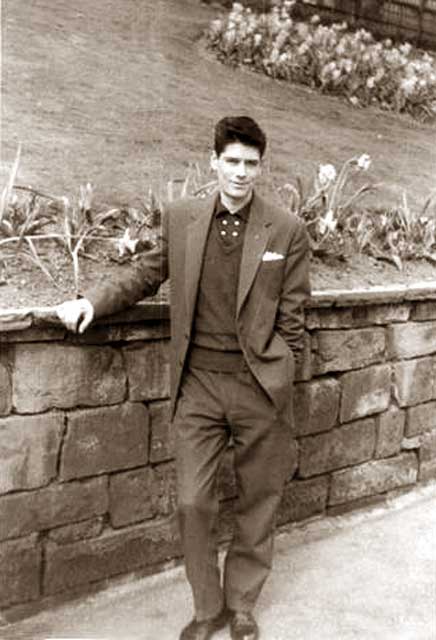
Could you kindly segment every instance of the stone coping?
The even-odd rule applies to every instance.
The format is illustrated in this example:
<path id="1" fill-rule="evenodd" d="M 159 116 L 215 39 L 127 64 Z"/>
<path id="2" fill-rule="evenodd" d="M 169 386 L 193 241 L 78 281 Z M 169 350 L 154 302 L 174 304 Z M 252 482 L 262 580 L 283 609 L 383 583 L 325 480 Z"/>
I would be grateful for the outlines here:
<path id="1" fill-rule="evenodd" d="M 412 301 L 418 301 L 436 300 L 436 280 L 413 283 L 409 285 L 389 285 L 350 290 L 342 289 L 333 289 L 313 291 L 308 307 L 312 308 L 329 307 L 339 307 L 388 304 Z M 61 325 L 55 313 L 55 307 L 26 307 L 22 308 L 0 310 L 0 332 L 25 330 L 37 326 L 46 326 Z M 170 308 L 167 302 L 150 300 L 140 302 L 130 309 L 96 321 L 96 325 L 100 325 L 166 320 L 170 320 Z"/>

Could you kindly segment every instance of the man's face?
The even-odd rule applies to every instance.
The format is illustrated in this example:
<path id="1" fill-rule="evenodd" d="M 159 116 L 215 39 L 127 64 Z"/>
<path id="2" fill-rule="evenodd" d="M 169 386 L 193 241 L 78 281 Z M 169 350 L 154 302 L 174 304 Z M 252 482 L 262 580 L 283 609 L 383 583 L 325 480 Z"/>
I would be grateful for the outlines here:
<path id="1" fill-rule="evenodd" d="M 243 144 L 239 142 L 228 143 L 219 156 L 214 152 L 211 159 L 211 168 L 216 171 L 220 193 L 235 202 L 242 201 L 246 199 L 252 191 L 254 183 L 261 172 L 261 158 L 259 150 L 255 147 Z"/>

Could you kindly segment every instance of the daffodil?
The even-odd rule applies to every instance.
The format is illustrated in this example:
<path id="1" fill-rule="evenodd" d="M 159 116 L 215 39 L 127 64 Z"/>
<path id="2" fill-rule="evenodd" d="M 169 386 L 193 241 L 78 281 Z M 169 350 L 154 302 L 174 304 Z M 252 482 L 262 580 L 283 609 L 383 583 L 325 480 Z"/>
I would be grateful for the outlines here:
<path id="1" fill-rule="evenodd" d="M 362 154 L 357 160 L 357 164 L 358 168 L 364 171 L 368 170 L 371 164 L 371 157 L 367 154 Z"/>
<path id="2" fill-rule="evenodd" d="M 320 218 L 318 224 L 318 228 L 321 235 L 325 235 L 328 231 L 333 232 L 336 228 L 337 224 L 337 220 L 335 219 L 334 212 L 331 208 L 326 212 L 325 216 Z"/>
<path id="3" fill-rule="evenodd" d="M 335 180 L 337 175 L 335 167 L 331 164 L 322 164 L 319 166 L 318 177 L 318 182 L 321 187 L 325 187 Z"/>
<path id="4" fill-rule="evenodd" d="M 127 227 L 121 239 L 116 240 L 116 244 L 118 251 L 119 257 L 123 257 L 126 253 L 130 253 L 132 256 L 135 252 L 140 238 L 135 238 L 131 235 L 131 231 L 129 227 Z"/>

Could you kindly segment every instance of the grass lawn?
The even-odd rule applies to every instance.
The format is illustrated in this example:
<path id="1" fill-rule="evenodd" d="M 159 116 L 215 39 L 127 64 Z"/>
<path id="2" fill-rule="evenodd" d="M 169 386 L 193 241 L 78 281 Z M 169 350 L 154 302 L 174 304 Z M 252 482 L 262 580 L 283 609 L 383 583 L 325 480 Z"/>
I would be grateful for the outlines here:
<path id="1" fill-rule="evenodd" d="M 2 0 L 3 59 L 1 173 L 2 180 L 12 162 L 19 140 L 23 147 L 18 183 L 41 187 L 59 195 L 76 193 L 80 183 L 93 182 L 99 200 L 113 203 L 132 202 L 151 186 L 158 187 L 171 177 L 183 177 L 187 163 L 198 161 L 207 167 L 212 125 L 218 118 L 231 113 L 250 114 L 260 122 L 270 136 L 266 183 L 273 177 L 280 183 L 298 175 L 309 176 L 320 162 L 338 164 L 353 155 L 368 152 L 373 158 L 372 175 L 392 186 L 389 198 L 393 200 L 404 186 L 415 202 L 421 202 L 435 185 L 436 153 L 435 128 L 371 109 L 355 111 L 339 99 L 319 95 L 306 88 L 277 82 L 252 72 L 226 68 L 204 51 L 199 37 L 217 11 L 192 0 Z"/>

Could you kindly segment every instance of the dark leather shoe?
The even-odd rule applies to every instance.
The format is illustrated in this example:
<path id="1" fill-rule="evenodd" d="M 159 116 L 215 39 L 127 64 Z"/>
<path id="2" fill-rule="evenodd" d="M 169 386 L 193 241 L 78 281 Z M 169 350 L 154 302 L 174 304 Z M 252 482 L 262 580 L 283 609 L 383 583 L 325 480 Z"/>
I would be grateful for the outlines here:
<path id="1" fill-rule="evenodd" d="M 228 610 L 224 608 L 216 617 L 201 621 L 194 619 L 181 631 L 180 640 L 208 640 L 212 637 L 214 633 L 226 626 L 229 619 L 229 614 Z"/>
<path id="2" fill-rule="evenodd" d="M 230 622 L 231 640 L 257 640 L 259 637 L 259 628 L 253 616 L 250 612 L 234 611 L 231 615 Z"/>

